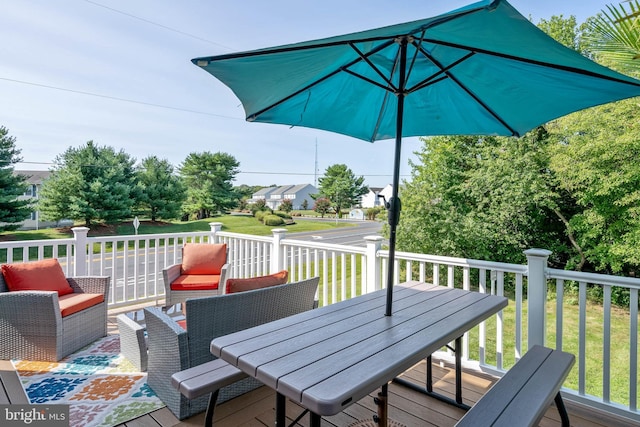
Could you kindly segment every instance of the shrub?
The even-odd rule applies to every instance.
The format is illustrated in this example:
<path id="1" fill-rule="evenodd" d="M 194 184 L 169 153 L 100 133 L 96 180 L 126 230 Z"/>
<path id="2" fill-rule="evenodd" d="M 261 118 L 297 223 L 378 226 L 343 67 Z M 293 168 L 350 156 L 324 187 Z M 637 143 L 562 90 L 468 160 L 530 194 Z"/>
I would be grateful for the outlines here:
<path id="1" fill-rule="evenodd" d="M 264 216 L 264 220 L 263 221 L 265 225 L 269 226 L 273 226 L 284 225 L 285 223 L 284 219 L 277 215 L 272 214 L 268 214 Z"/>
<path id="2" fill-rule="evenodd" d="M 284 219 L 292 219 L 292 216 L 284 212 L 276 211 L 277 212 L 273 212 L 273 214 L 278 216 Z"/>
<path id="3" fill-rule="evenodd" d="M 381 207 L 373 207 L 375 208 L 371 208 L 367 209 L 366 214 L 366 218 L 369 220 L 375 220 L 377 216 L 377 215 L 381 213 L 382 209 Z"/>
<path id="4" fill-rule="evenodd" d="M 254 213 L 254 216 L 258 221 L 263 222 L 264 222 L 264 220 L 265 216 L 270 215 L 270 213 L 266 211 L 259 210 Z"/>

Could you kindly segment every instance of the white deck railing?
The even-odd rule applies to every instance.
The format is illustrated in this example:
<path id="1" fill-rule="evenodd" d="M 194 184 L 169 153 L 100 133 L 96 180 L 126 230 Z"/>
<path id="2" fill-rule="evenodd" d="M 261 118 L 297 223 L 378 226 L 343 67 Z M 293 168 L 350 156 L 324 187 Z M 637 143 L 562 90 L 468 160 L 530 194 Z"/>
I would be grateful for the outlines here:
<path id="1" fill-rule="evenodd" d="M 510 297 L 510 307 L 464 335 L 462 354 L 465 361 L 487 371 L 500 374 L 513 365 L 531 345 L 540 344 L 563 349 L 576 355 L 577 363 L 564 389 L 570 399 L 638 421 L 638 294 L 640 279 L 551 269 L 547 267 L 548 250 L 531 249 L 525 252 L 528 262 L 522 265 L 401 252 L 396 252 L 394 283 L 417 280 Z M 0 242 L 0 258 L 4 263 L 53 257 L 59 258 L 68 275 L 107 275 L 113 278 L 109 304 L 112 308 L 143 302 L 160 302 L 164 297 L 161 269 L 181 261 L 181 247 L 186 241 L 225 243 L 229 246 L 230 277 L 249 277 L 287 269 L 292 281 L 318 275 L 321 279 L 318 297 L 322 306 L 386 287 L 384 280 L 388 267 L 388 252 L 382 248 L 383 239 L 378 236 L 366 237 L 366 247 L 358 247 L 288 239 L 284 229 L 273 230 L 273 236 L 265 237 L 220 231 L 222 224 L 212 223 L 210 232 L 200 232 L 88 238 L 86 227 L 74 228 L 75 237 L 70 239 L 11 242 Z M 627 307 L 615 307 L 612 303 L 612 295 L 623 291 L 629 294 Z M 620 331 L 616 331 L 618 341 L 612 341 L 613 326 L 625 325 L 624 342 L 620 342 Z M 602 296 L 602 304 L 591 303 L 587 294 L 594 291 Z M 595 349 L 601 353 L 597 367 L 588 355 Z M 587 321 L 587 310 L 598 313 L 598 322 Z M 612 383 L 617 384 L 618 395 L 612 395 Z M 568 340 L 567 336 L 577 334 L 579 339 Z M 621 382 L 625 391 L 620 396 Z M 594 374 L 602 379 L 594 382 Z"/>

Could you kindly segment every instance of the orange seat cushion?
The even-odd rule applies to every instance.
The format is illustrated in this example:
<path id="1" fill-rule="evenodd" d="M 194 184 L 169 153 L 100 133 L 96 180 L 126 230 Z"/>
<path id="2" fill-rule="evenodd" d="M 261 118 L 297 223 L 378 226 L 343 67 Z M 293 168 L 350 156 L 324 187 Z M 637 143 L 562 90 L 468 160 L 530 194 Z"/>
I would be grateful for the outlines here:
<path id="1" fill-rule="evenodd" d="M 65 317 L 101 303 L 104 302 L 104 294 L 77 293 L 73 293 L 59 297 L 59 303 L 62 317 Z"/>
<path id="2" fill-rule="evenodd" d="M 175 291 L 187 290 L 191 291 L 196 290 L 213 290 L 218 289 L 220 279 L 220 275 L 190 274 L 189 275 L 183 274 L 171 283 L 170 288 Z"/>
<path id="3" fill-rule="evenodd" d="M 57 291 L 60 296 L 73 293 L 73 290 L 66 279 L 65 275 L 57 259 L 53 258 L 36 261 L 22 263 L 4 264 L 0 267 L 9 291 L 23 291 L 27 290 L 50 291 Z"/>
<path id="4" fill-rule="evenodd" d="M 227 251 L 226 244 L 200 244 L 188 243 L 184 245 L 182 253 L 182 274 L 193 274 L 220 275 L 222 268 L 226 262 L 226 253 Z"/>
<path id="5" fill-rule="evenodd" d="M 287 282 L 288 276 L 288 270 L 282 270 L 282 271 L 269 275 L 243 279 L 237 278 L 235 279 L 231 278 L 226 281 L 225 293 L 235 293 L 267 287 L 284 284 Z"/>

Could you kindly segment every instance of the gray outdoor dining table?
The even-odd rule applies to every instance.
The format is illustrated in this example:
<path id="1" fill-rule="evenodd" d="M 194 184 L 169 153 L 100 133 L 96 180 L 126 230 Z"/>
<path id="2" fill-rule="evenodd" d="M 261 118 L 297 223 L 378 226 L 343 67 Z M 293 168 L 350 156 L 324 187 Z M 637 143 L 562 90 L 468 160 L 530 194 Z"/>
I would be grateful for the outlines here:
<path id="1" fill-rule="evenodd" d="M 276 426 L 284 426 L 286 397 L 311 411 L 311 426 L 319 426 L 321 416 L 334 415 L 390 381 L 448 343 L 507 306 L 507 298 L 418 282 L 406 282 L 393 287 L 394 310 L 392 316 L 385 316 L 386 290 L 377 291 L 214 339 L 211 344 L 212 353 L 277 391 Z"/>

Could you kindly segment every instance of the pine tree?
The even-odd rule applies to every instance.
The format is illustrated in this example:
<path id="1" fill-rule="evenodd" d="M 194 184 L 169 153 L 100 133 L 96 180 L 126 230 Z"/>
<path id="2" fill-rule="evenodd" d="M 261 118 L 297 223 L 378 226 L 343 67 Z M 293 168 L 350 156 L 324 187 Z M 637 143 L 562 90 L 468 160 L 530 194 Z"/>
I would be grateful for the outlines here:
<path id="1" fill-rule="evenodd" d="M 0 127 L 0 231 L 10 231 L 19 228 L 22 222 L 30 216 L 31 210 L 29 206 L 29 200 L 20 200 L 18 197 L 23 195 L 27 189 L 26 177 L 22 175 L 15 175 L 13 165 L 22 160 L 19 156 L 20 152 L 15 145 L 15 137 L 9 136 L 8 131 L 5 127 Z"/>

